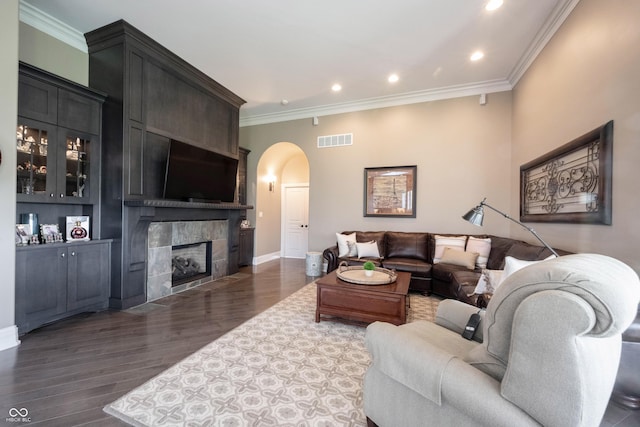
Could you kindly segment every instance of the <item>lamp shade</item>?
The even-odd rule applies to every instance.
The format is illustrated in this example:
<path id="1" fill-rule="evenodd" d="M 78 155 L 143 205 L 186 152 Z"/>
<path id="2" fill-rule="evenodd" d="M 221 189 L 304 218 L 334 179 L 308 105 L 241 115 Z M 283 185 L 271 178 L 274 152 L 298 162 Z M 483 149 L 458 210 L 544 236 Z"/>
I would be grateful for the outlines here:
<path id="1" fill-rule="evenodd" d="M 483 222 L 484 212 L 482 205 L 479 205 L 469 211 L 461 217 L 465 220 L 476 226 L 482 226 Z"/>

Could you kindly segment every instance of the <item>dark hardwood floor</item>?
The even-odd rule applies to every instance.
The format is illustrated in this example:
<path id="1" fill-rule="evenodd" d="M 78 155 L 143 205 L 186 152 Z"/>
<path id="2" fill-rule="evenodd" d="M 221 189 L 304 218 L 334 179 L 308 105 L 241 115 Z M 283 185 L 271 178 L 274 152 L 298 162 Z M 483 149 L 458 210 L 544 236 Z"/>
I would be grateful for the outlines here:
<path id="1" fill-rule="evenodd" d="M 21 337 L 21 346 L 0 352 L 0 425 L 26 425 L 6 421 L 11 408 L 25 408 L 29 411 L 30 425 L 63 426 L 89 425 L 94 426 L 121 426 L 125 424 L 103 412 L 103 407 L 237 326 L 296 291 L 314 279 L 305 275 L 305 260 L 282 259 L 251 267 L 244 267 L 238 274 L 129 310 L 84 314 L 43 327 Z M 640 411 L 629 410 L 611 403 L 600 427 L 621 427 L 640 426 Z"/>
<path id="2" fill-rule="evenodd" d="M 282 259 L 251 267 L 244 267 L 235 275 L 125 311 L 110 311 L 84 314 L 46 326 L 22 336 L 20 346 L 0 352 L 0 422 L 5 423 L 11 408 L 26 408 L 32 425 L 61 426 L 87 425 L 102 426 L 119 426 L 124 424 L 101 411 L 104 406 L 158 374 L 210 342 L 286 297 L 315 279 L 305 276 L 305 260 Z"/>

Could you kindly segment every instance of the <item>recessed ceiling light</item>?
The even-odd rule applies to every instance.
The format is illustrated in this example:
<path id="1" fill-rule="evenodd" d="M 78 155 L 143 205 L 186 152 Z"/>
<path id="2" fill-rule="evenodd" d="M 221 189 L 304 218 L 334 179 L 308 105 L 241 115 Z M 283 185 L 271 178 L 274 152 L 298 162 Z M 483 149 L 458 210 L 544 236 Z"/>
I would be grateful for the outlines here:
<path id="1" fill-rule="evenodd" d="M 484 57 L 484 53 L 480 51 L 477 51 L 473 53 L 470 58 L 471 61 L 477 61 L 483 58 Z"/>
<path id="2" fill-rule="evenodd" d="M 336 84 L 333 85 L 331 89 L 333 90 L 331 91 L 337 92 L 341 91 L 342 87 L 341 85 L 336 83 Z"/>
<path id="3" fill-rule="evenodd" d="M 399 77 L 396 73 L 392 74 L 388 77 L 388 82 L 391 83 L 395 83 L 399 81 Z"/>
<path id="4" fill-rule="evenodd" d="M 286 105 L 290 102 L 286 99 L 282 99 L 281 101 L 281 105 L 285 106 Z"/>
<path id="5" fill-rule="evenodd" d="M 502 6 L 503 2 L 503 0 L 491 0 L 486 4 L 485 9 L 488 11 L 492 11 L 497 9 Z"/>

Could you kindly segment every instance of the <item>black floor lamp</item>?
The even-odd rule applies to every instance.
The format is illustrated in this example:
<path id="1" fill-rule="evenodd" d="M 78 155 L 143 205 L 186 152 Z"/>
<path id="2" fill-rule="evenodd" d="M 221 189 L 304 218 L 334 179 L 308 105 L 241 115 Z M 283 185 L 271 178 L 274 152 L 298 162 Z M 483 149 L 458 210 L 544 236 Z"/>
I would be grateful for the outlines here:
<path id="1" fill-rule="evenodd" d="M 557 252 L 550 246 L 531 228 L 518 221 L 511 217 L 507 214 L 502 212 L 486 203 L 485 204 L 486 197 L 477 206 L 467 212 L 462 218 L 474 225 L 478 226 L 482 226 L 483 223 L 484 211 L 483 207 L 485 206 L 489 208 L 503 216 L 508 219 L 518 224 L 530 232 L 548 249 L 557 257 L 559 256 Z"/>

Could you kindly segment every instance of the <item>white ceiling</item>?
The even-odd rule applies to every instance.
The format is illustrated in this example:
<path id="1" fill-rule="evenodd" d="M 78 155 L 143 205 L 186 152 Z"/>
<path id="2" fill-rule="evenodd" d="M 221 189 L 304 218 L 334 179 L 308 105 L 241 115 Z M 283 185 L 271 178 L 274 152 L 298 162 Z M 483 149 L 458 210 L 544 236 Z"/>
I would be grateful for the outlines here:
<path id="1" fill-rule="evenodd" d="M 579 0 L 506 0 L 500 9 L 489 13 L 484 8 L 486 0 L 202 0 L 21 0 L 20 20 L 86 51 L 83 34 L 119 19 L 125 20 L 247 101 L 241 109 L 241 124 L 255 124 L 438 99 L 510 90 Z M 474 50 L 484 50 L 485 57 L 476 63 L 468 60 Z M 399 74 L 400 81 L 391 86 L 386 80 L 391 72 Z M 339 93 L 331 92 L 331 85 L 339 82 L 343 88 Z"/>

